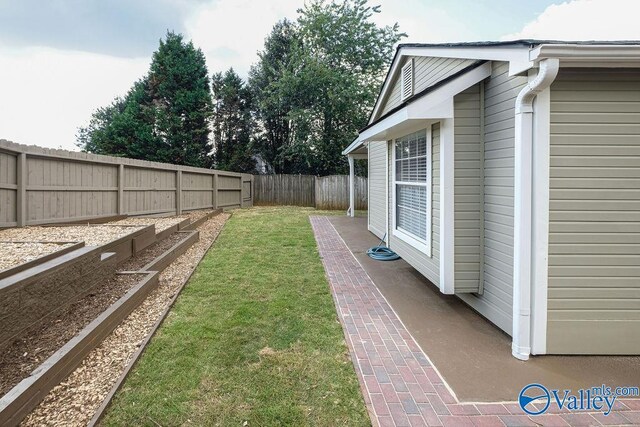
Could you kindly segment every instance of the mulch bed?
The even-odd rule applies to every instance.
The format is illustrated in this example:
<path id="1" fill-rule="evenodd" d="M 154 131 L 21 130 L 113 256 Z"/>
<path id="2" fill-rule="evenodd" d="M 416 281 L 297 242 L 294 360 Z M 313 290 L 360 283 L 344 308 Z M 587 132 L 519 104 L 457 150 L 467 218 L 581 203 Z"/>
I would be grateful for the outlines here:
<path id="1" fill-rule="evenodd" d="M 129 259 L 118 267 L 118 271 L 137 271 L 169 249 L 178 242 L 186 237 L 186 233 L 174 233 L 159 242 L 153 244 L 140 253 Z"/>
<path id="2" fill-rule="evenodd" d="M 38 366 L 78 333 L 87 325 L 136 284 L 143 277 L 139 275 L 116 275 L 101 286 L 96 286 L 91 293 L 73 303 L 54 316 L 40 324 L 33 326 L 22 334 L 21 338 L 15 341 L 7 348 L 3 349 L 0 355 L 0 395 L 3 395 L 25 378 Z"/>
<path id="3" fill-rule="evenodd" d="M 0 242 L 0 271 L 31 261 L 38 258 L 60 250 L 71 245 L 73 243 L 55 243 L 33 242 Z"/>
<path id="4" fill-rule="evenodd" d="M 16 340 L 8 347 L 2 350 L 0 354 L 0 397 L 26 377 L 44 361 L 78 333 L 87 325 L 140 281 L 143 276 L 137 275 L 115 275 L 105 283 L 97 286 L 87 295 L 65 308 L 60 313 L 40 324 L 33 326 L 22 334 L 20 339 Z M 185 237 L 185 233 L 174 233 L 161 241 L 153 244 L 136 256 L 131 258 L 118 267 L 118 271 L 135 271 L 139 270 Z"/>
<path id="5" fill-rule="evenodd" d="M 129 361 L 153 327 L 159 317 L 196 266 L 199 260 L 209 248 L 218 235 L 230 215 L 225 212 L 211 218 L 197 228 L 200 233 L 200 239 L 161 273 L 159 286 L 96 348 L 88 355 L 73 373 L 50 392 L 36 409 L 24 419 L 21 425 L 26 426 L 60 425 L 69 426 L 86 426 L 113 386 Z"/>

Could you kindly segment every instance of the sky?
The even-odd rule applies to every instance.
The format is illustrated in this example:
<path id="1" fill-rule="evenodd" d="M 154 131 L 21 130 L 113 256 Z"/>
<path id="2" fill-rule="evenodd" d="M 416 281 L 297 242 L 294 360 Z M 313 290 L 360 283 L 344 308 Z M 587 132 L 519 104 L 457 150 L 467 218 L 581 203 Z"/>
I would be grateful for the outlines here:
<path id="1" fill-rule="evenodd" d="M 78 127 L 86 124 L 96 108 L 107 105 L 117 96 L 123 96 L 134 82 L 146 74 L 151 56 L 167 30 L 181 32 L 204 51 L 210 73 L 233 68 L 245 77 L 272 26 L 282 18 L 295 19 L 305 0 L 101 0 L 0 0 L 0 139 L 47 147 L 77 150 L 75 137 Z M 374 17 L 379 25 L 399 24 L 401 31 L 409 34 L 402 42 L 445 42 L 507 40 L 526 38 L 570 40 L 640 40 L 640 26 L 636 22 L 640 6 L 640 0 L 422 0 L 370 0 L 370 5 L 381 5 L 381 13 Z"/>

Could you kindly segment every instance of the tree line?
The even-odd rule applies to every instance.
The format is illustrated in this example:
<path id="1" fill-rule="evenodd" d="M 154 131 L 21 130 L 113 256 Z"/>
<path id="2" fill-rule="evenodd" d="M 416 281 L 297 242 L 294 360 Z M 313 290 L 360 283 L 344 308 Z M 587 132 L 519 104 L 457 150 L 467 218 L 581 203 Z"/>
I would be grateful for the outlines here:
<path id="1" fill-rule="evenodd" d="M 324 175 L 345 173 L 349 168 L 341 152 L 366 124 L 396 44 L 404 36 L 397 26 L 377 26 L 372 19 L 381 9 L 367 5 L 367 0 L 312 0 L 299 10 L 296 21 L 282 20 L 274 25 L 245 82 L 233 68 L 209 75 L 203 52 L 180 34 L 168 32 L 153 55 L 148 73 L 134 84 L 125 96 L 116 98 L 110 105 L 97 109 L 86 126 L 79 128 L 77 136 L 79 148 L 88 152 L 255 174 L 257 168 L 270 173 L 282 173 Z"/>

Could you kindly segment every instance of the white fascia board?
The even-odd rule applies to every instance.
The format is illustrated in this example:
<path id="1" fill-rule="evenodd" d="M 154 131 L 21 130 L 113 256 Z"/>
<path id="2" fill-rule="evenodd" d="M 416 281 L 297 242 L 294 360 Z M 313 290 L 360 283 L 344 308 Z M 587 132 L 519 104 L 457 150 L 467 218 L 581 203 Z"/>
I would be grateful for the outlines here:
<path id="1" fill-rule="evenodd" d="M 416 124 L 428 120 L 453 118 L 454 114 L 453 100 L 454 96 L 483 80 L 491 75 L 491 64 L 487 62 L 473 69 L 427 94 L 411 102 L 403 108 L 361 133 L 359 137 L 359 141 L 378 141 L 390 139 L 414 128 Z"/>
<path id="2" fill-rule="evenodd" d="M 342 151 L 342 155 L 347 155 L 353 151 L 357 149 L 362 145 L 363 141 L 358 137 L 346 148 Z"/>
<path id="3" fill-rule="evenodd" d="M 398 72 L 403 59 L 408 56 L 427 56 L 449 58 L 505 61 L 509 62 L 509 76 L 520 74 L 534 66 L 534 61 L 530 59 L 530 49 L 525 46 L 504 46 L 500 47 L 401 47 L 391 67 L 375 105 L 371 117 L 372 123 L 379 115 L 382 102 L 386 97 L 388 91 Z"/>
<path id="4" fill-rule="evenodd" d="M 586 45 L 564 44 L 543 44 L 530 51 L 529 60 L 536 62 L 549 58 L 556 58 L 560 60 L 561 66 L 568 67 L 613 67 L 617 68 L 622 67 L 636 67 L 640 66 L 640 45 Z"/>

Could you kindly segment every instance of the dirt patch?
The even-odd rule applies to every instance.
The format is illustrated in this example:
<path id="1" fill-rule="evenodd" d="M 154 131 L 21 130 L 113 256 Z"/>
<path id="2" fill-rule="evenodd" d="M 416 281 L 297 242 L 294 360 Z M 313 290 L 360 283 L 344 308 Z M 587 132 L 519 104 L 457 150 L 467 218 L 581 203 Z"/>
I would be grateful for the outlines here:
<path id="1" fill-rule="evenodd" d="M 196 229 L 200 231 L 200 240 L 196 243 L 164 270 L 160 277 L 159 287 L 151 292 L 145 301 L 133 312 L 95 349 L 86 357 L 78 368 L 66 379 L 49 393 L 42 402 L 22 423 L 26 426 L 86 426 L 123 371 L 140 344 L 149 333 L 159 317 L 216 238 L 230 215 L 225 212 L 208 220 Z"/>
<path id="2" fill-rule="evenodd" d="M 102 285 L 95 288 L 90 293 L 64 309 L 41 324 L 32 327 L 22 334 L 22 338 L 15 341 L 0 354 L 0 396 L 4 394 L 26 377 L 38 366 L 78 333 L 101 313 L 117 300 L 142 279 L 142 275 L 118 275 L 111 278 Z"/>
<path id="3" fill-rule="evenodd" d="M 132 233 L 143 227 L 140 226 L 128 226 L 85 225 L 87 226 L 46 227 L 35 226 L 31 227 L 13 228 L 0 230 L 0 241 L 65 242 L 77 242 L 84 241 L 87 246 L 98 246 L 103 245 Z"/>
<path id="4" fill-rule="evenodd" d="M 53 243 L 31 242 L 0 242 L 0 271 L 5 270 L 55 252 L 71 245 L 73 243 Z"/>

